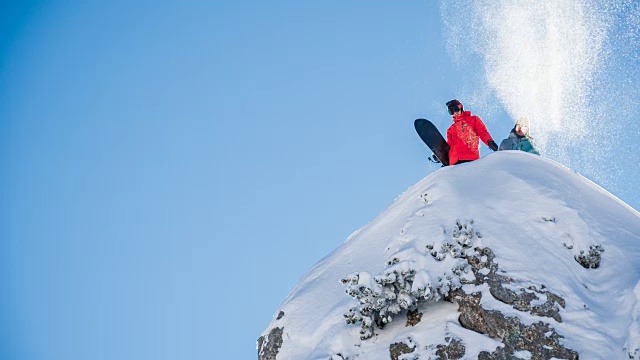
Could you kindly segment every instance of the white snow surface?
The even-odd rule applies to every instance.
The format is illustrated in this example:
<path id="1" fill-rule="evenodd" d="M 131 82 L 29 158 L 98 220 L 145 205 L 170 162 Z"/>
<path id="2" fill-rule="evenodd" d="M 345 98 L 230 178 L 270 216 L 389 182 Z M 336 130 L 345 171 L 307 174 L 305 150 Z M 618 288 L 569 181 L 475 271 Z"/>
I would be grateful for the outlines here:
<path id="1" fill-rule="evenodd" d="M 277 359 L 333 359 L 339 353 L 346 359 L 389 360 L 389 345 L 398 342 L 415 345 L 420 359 L 435 358 L 435 344 L 446 344 L 445 337 L 461 338 L 466 348 L 465 358 L 474 359 L 480 351 L 494 351 L 501 343 L 484 335 L 463 328 L 458 321 L 457 305 L 444 301 L 423 304 L 419 310 L 424 314 L 417 326 L 407 326 L 405 313 L 400 313 L 371 339 L 359 340 L 360 325 L 348 325 L 343 317 L 358 301 L 346 294 L 341 279 L 355 272 L 379 275 L 387 268 L 387 261 L 394 257 L 431 259 L 425 246 L 450 237 L 456 222 L 473 220 L 473 226 L 483 237 L 474 239 L 474 246 L 492 248 L 500 270 L 513 279 L 523 281 L 523 287 L 544 285 L 550 291 L 565 299 L 567 305 L 560 310 L 561 323 L 551 318 L 540 318 L 491 299 L 491 295 L 483 296 L 483 307 L 502 311 L 506 315 L 519 317 L 524 324 L 545 320 L 563 337 L 562 345 L 579 353 L 580 359 L 607 359 L 638 358 L 640 343 L 640 214 L 596 184 L 554 161 L 523 152 L 505 151 L 491 154 L 475 162 L 439 169 L 408 189 L 384 212 L 352 235 L 339 247 L 319 262 L 303 277 L 276 312 L 286 313 L 280 320 L 275 317 L 262 336 L 277 326 L 284 329 L 283 341 Z M 601 245 L 604 250 L 600 267 L 596 269 L 583 268 L 573 257 L 583 250 L 587 253 L 591 245 Z M 436 278 L 443 273 L 435 260 L 421 262 L 424 281 Z M 527 358 L 528 352 L 519 352 L 519 358 Z"/>

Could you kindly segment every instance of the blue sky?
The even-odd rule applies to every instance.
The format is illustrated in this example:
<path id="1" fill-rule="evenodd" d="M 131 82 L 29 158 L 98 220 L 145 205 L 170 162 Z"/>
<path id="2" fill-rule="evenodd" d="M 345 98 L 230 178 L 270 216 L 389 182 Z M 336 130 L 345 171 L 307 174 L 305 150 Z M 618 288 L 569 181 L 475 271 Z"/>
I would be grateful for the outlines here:
<path id="1" fill-rule="evenodd" d="M 454 64 L 447 52 L 439 4 L 433 1 L 407 1 L 400 5 L 383 1 L 275 2 L 69 2 L 21 1 L 0 4 L 0 294 L 0 357 L 4 359 L 256 359 L 255 342 L 291 289 L 309 268 L 339 245 L 345 238 L 385 209 L 405 189 L 438 168 L 425 160 L 429 153 L 414 133 L 412 119 L 428 116 L 444 131 L 450 121 L 443 104 L 477 82 L 480 66 Z M 638 209 L 637 163 L 631 142 L 622 141 L 616 178 L 607 189 Z M 466 107 L 482 117 L 497 142 L 507 135 L 513 123 L 497 103 L 486 109 L 472 103 Z"/>

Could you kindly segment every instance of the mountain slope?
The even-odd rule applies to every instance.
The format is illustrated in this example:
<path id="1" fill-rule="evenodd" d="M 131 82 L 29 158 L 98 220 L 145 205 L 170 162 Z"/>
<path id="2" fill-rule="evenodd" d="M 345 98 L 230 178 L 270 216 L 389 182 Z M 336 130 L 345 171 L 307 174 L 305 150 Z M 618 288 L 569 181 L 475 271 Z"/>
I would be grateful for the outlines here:
<path id="1" fill-rule="evenodd" d="M 259 359 L 364 359 L 509 358 L 616 358 L 638 358 L 640 345 L 640 262 L 640 214 L 592 182 L 552 161 L 526 153 L 509 151 L 491 154 L 476 162 L 440 169 L 407 190 L 383 213 L 352 235 L 338 248 L 315 265 L 291 292 L 258 342 Z M 358 323 L 346 324 L 345 313 Z M 367 301 L 379 307 L 371 313 Z M 390 317 L 394 320 L 384 326 L 383 321 Z M 367 323 L 369 318 L 383 327 Z"/>

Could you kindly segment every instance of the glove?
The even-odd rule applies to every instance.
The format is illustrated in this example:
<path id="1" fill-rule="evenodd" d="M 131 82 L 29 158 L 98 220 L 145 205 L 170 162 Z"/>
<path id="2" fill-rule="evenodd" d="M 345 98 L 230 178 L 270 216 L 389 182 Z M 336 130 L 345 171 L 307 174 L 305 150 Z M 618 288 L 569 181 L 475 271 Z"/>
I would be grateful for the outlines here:
<path id="1" fill-rule="evenodd" d="M 494 151 L 494 152 L 498 150 L 498 145 L 494 142 L 496 141 L 490 140 L 488 143 L 489 148 Z"/>

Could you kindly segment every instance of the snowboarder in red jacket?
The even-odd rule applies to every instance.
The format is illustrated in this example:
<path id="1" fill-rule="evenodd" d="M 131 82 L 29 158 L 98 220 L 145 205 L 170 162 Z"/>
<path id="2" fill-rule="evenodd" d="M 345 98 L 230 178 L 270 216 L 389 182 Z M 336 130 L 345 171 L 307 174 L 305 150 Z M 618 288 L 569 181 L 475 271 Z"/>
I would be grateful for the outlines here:
<path id="1" fill-rule="evenodd" d="M 497 151 L 498 147 L 492 138 L 486 127 L 482 121 L 478 116 L 472 115 L 470 111 L 464 111 L 463 106 L 458 100 L 454 99 L 446 103 L 449 113 L 452 115 L 453 123 L 447 131 L 447 142 L 450 147 L 449 154 L 449 161 L 450 165 L 473 161 L 480 158 L 479 151 L 479 139 L 483 141 L 492 151 Z"/>

